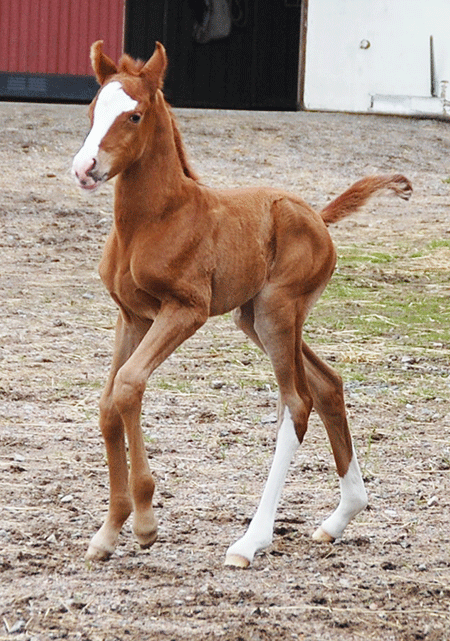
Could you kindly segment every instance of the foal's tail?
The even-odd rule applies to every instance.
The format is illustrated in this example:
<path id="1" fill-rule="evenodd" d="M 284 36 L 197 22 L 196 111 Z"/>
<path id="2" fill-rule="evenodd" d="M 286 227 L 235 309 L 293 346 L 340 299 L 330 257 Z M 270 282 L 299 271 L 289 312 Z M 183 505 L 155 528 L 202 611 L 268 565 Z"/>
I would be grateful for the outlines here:
<path id="1" fill-rule="evenodd" d="M 404 176 L 400 174 L 394 174 L 392 175 L 378 175 L 365 177 L 355 183 L 343 193 L 331 202 L 321 211 L 321 215 L 326 225 L 334 223 L 355 212 L 366 203 L 369 198 L 375 193 L 383 189 L 391 189 L 396 195 L 405 200 L 410 198 L 412 191 L 412 186 L 409 180 Z"/>

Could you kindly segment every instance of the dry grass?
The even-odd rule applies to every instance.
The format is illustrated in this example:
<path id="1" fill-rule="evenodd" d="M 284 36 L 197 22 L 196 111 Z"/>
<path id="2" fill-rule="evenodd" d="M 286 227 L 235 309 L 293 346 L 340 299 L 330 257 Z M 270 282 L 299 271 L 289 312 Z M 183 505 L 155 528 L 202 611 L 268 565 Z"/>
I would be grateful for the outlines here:
<path id="1" fill-rule="evenodd" d="M 87 541 L 104 516 L 108 491 L 104 452 L 97 430 L 97 401 L 109 366 L 115 312 L 97 277 L 96 266 L 110 222 L 111 187 L 89 200 L 74 190 L 67 168 L 85 131 L 84 107 L 3 104 L 0 184 L 2 325 L 0 329 L 0 458 L 2 498 L 0 534 L 1 639 L 95 641 L 166 639 L 224 639 L 228 641 L 272 639 L 411 641 L 448 641 L 450 625 L 449 523 L 450 416 L 448 394 L 449 329 L 448 316 L 449 187 L 444 174 L 449 150 L 447 123 L 325 114 L 263 114 L 181 111 L 181 126 L 200 172 L 211 185 L 271 183 L 297 190 L 319 207 L 360 176 L 375 171 L 401 171 L 413 180 L 415 191 L 410 204 L 384 197 L 332 230 L 340 254 L 339 269 L 308 324 L 308 340 L 344 374 L 349 417 L 370 497 L 370 508 L 350 525 L 343 540 L 328 548 L 311 543 L 310 533 L 338 502 L 336 474 L 324 431 L 315 415 L 289 476 L 278 515 L 273 547 L 257 557 L 250 572 L 237 572 L 221 566 L 226 547 L 242 533 L 257 504 L 273 452 L 276 386 L 266 359 L 237 332 L 229 318 L 212 320 L 163 365 L 149 383 L 143 414 L 144 432 L 157 483 L 156 507 L 161 537 L 149 553 L 136 549 L 128 526 L 110 563 L 86 566 L 83 559 Z"/>

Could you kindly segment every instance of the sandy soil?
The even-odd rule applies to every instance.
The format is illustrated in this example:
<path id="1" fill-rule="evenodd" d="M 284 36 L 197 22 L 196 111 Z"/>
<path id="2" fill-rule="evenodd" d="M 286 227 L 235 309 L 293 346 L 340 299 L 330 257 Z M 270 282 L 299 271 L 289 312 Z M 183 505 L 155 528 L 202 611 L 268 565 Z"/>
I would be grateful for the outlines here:
<path id="1" fill-rule="evenodd" d="M 149 384 L 142 418 L 148 451 L 157 482 L 156 507 L 161 536 L 151 551 L 140 551 L 126 526 L 116 554 L 108 563 L 85 564 L 84 555 L 89 538 L 102 522 L 108 496 L 106 463 L 97 425 L 97 401 L 109 366 L 116 313 L 98 278 L 96 268 L 111 221 L 112 185 L 90 198 L 75 189 L 69 171 L 71 160 L 87 131 L 86 106 L 1 104 L 0 152 L 0 303 L 0 461 L 1 467 L 0 576 L 0 639 L 34 640 L 65 639 L 82 641 L 221 639 L 226 641 L 311 640 L 441 641 L 450 639 L 450 518 L 448 364 L 449 345 L 441 345 L 440 365 L 430 373 L 437 394 L 407 403 L 391 387 L 389 369 L 383 386 L 378 381 L 361 392 L 355 381 L 347 381 L 350 420 L 370 496 L 370 507 L 348 527 L 342 540 L 329 547 L 314 544 L 309 535 L 336 504 L 338 484 L 325 434 L 316 417 L 293 465 L 279 509 L 273 546 L 256 558 L 252 569 L 243 572 L 222 566 L 226 547 L 242 533 L 256 506 L 270 464 L 274 441 L 275 384 L 268 363 L 246 342 L 229 319 L 214 319 L 161 367 Z M 361 176 L 376 171 L 402 171 L 413 181 L 415 193 L 409 204 L 383 196 L 356 217 L 339 224 L 332 232 L 338 248 L 352 244 L 386 246 L 450 239 L 449 130 L 446 122 L 349 115 L 260 113 L 182 110 L 176 112 L 196 168 L 210 186 L 273 184 L 294 190 L 318 207 Z M 396 384 L 414 396 L 409 362 L 400 348 L 389 357 L 400 362 Z M 368 358 L 367 370 L 379 368 L 379 361 Z M 333 357 L 337 344 L 324 350 Z"/>

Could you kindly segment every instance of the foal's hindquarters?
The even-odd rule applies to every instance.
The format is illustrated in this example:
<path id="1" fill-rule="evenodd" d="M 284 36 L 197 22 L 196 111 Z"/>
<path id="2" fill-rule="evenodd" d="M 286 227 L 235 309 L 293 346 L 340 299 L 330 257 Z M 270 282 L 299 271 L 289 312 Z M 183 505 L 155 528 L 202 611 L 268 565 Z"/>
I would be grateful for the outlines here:
<path id="1" fill-rule="evenodd" d="M 338 507 L 314 533 L 313 538 L 320 542 L 331 542 L 341 535 L 352 518 L 367 505 L 367 497 L 347 424 L 342 381 L 338 374 L 315 354 L 302 339 L 302 328 L 308 314 L 325 287 L 334 269 L 335 252 L 327 232 L 319 226 L 308 237 L 308 243 L 299 242 L 294 249 L 290 246 L 282 256 L 276 256 L 282 267 L 279 271 L 275 268 L 268 283 L 256 297 L 234 312 L 235 323 L 270 357 L 279 388 L 278 433 L 274 458 L 260 503 L 245 535 L 227 550 L 226 565 L 246 567 L 251 563 L 256 552 L 268 546 L 272 541 L 275 515 L 282 489 L 292 458 L 304 438 L 311 409 L 315 408 L 324 423 L 329 437 L 341 483 L 341 500 Z M 291 202 L 282 202 L 277 205 L 286 209 L 295 208 Z"/>

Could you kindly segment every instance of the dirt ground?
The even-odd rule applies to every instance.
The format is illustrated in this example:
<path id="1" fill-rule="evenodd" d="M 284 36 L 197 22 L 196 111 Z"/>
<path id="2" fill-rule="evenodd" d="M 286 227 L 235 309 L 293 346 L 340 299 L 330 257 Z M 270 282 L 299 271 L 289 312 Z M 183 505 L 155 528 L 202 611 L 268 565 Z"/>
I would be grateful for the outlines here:
<path id="1" fill-rule="evenodd" d="M 370 507 L 349 525 L 343 538 L 331 546 L 312 543 L 311 533 L 338 503 L 338 482 L 323 428 L 313 415 L 308 435 L 291 468 L 277 517 L 274 545 L 257 556 L 251 569 L 240 571 L 222 566 L 227 546 L 242 534 L 257 505 L 273 454 L 276 387 L 268 364 L 235 329 L 230 318 L 214 319 L 165 363 L 149 382 L 142 419 L 150 461 L 157 483 L 155 502 L 160 527 L 158 541 L 150 551 L 140 551 L 127 525 L 115 555 L 108 562 L 87 564 L 83 559 L 89 539 L 102 522 L 108 499 L 106 460 L 97 425 L 97 402 L 109 367 L 116 311 L 97 277 L 97 265 L 111 221 L 112 185 L 91 196 L 80 193 L 71 182 L 70 164 L 87 131 L 86 106 L 14 104 L 2 103 L 0 107 L 0 302 L 0 488 L 0 640 L 145 641 L 150 639 L 247 641 L 304 640 L 444 641 L 450 639 L 450 411 L 448 393 L 448 341 L 421 351 L 420 362 L 406 355 L 404 337 L 390 345 L 389 356 L 374 342 L 370 358 L 355 339 L 346 339 L 346 353 L 358 353 L 357 365 L 373 383 L 358 387 L 358 379 L 346 380 L 350 422 L 369 493 Z M 180 110 L 176 113 L 194 164 L 206 183 L 215 186 L 271 184 L 294 190 L 314 206 L 322 206 L 358 178 L 372 172 L 401 171 L 413 181 L 414 195 L 409 204 L 382 195 L 361 213 L 331 229 L 337 247 L 390 248 L 403 243 L 420 248 L 432 241 L 450 240 L 450 130 L 447 122 L 368 116 L 302 113 L 262 113 Z M 331 334 L 321 353 L 339 362 L 341 337 Z M 450 261 L 444 245 L 435 257 L 436 269 L 449 269 Z M 424 376 L 433 392 L 420 397 L 416 387 Z M 393 297 L 403 284 L 399 278 L 392 286 Z M 449 319 L 445 315 L 431 319 L 437 325 Z M 376 291 L 376 270 L 368 273 Z M 320 313 L 313 318 L 321 332 Z"/>

